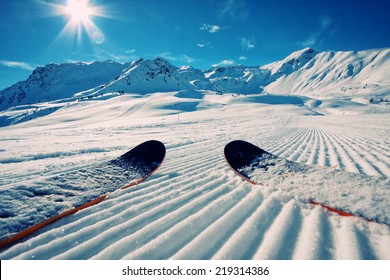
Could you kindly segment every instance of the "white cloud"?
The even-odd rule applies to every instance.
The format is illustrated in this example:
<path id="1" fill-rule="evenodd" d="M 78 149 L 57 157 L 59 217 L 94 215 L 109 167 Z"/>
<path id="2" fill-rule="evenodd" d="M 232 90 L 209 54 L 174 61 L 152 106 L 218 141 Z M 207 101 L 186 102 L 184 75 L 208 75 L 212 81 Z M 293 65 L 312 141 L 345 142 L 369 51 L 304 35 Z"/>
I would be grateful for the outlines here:
<path id="1" fill-rule="evenodd" d="M 233 65 L 235 64 L 235 61 L 233 60 L 225 59 L 227 60 L 222 60 L 222 61 L 216 64 L 211 65 L 214 67 L 226 66 Z"/>
<path id="2" fill-rule="evenodd" d="M 31 71 L 38 67 L 37 65 L 31 64 L 24 62 L 20 62 L 4 60 L 0 60 L 0 65 L 1 65 L 12 68 L 19 68 L 25 70 Z"/>
<path id="3" fill-rule="evenodd" d="M 224 18 L 229 18 L 233 20 L 241 20 L 243 21 L 248 19 L 249 15 L 250 12 L 248 8 L 245 0 L 226 0 L 220 2 L 220 5 L 218 13 L 219 17 Z"/>
<path id="4" fill-rule="evenodd" d="M 198 29 L 207 31 L 211 33 L 216 33 L 221 30 L 221 27 L 217 25 L 204 24 Z"/>
<path id="5" fill-rule="evenodd" d="M 247 57 L 243 56 L 240 56 L 239 59 L 240 61 L 247 60 Z"/>
<path id="6" fill-rule="evenodd" d="M 135 49 L 122 50 L 118 50 L 114 52 L 112 51 L 108 51 L 103 48 L 99 47 L 95 48 L 96 51 L 95 58 L 95 59 L 100 60 L 112 60 L 121 63 L 125 63 L 139 58 L 139 57 L 135 55 Z"/>
<path id="7" fill-rule="evenodd" d="M 168 60 L 174 61 L 178 61 L 176 60 L 178 59 L 169 52 L 165 52 L 158 55 L 158 56 Z"/>
<path id="8" fill-rule="evenodd" d="M 319 23 L 319 27 L 318 31 L 317 31 L 306 38 L 305 40 L 298 42 L 298 44 L 304 47 L 312 47 L 312 46 L 317 44 L 321 44 L 321 38 L 329 27 L 331 26 L 334 21 L 333 17 L 327 16 L 323 16 L 318 19 Z"/>
<path id="9" fill-rule="evenodd" d="M 192 63 L 196 61 L 197 59 L 191 57 L 185 54 L 179 55 L 176 56 L 169 52 L 165 52 L 158 55 L 159 56 L 165 59 L 175 62 L 179 62 Z"/>
<path id="10" fill-rule="evenodd" d="M 248 39 L 244 37 L 240 37 L 242 38 L 239 38 L 241 47 L 245 50 L 249 50 L 256 47 L 255 46 L 255 45 L 253 41 Z"/>
<path id="11" fill-rule="evenodd" d="M 299 43 L 304 47 L 310 47 L 316 44 L 317 40 L 318 40 L 317 35 L 313 34 L 308 37 L 308 38 L 301 42 Z"/>
<path id="12" fill-rule="evenodd" d="M 321 30 L 323 30 L 330 26 L 334 20 L 333 19 L 332 17 L 328 16 L 323 16 L 319 19 L 320 23 Z"/>
<path id="13" fill-rule="evenodd" d="M 184 55 L 181 56 L 181 59 L 186 62 L 188 63 L 192 63 L 196 61 L 196 59 L 191 57 L 184 54 Z"/>
<path id="14" fill-rule="evenodd" d="M 203 48 L 210 45 L 210 43 L 208 42 L 204 43 L 198 43 L 197 46 L 201 48 Z"/>

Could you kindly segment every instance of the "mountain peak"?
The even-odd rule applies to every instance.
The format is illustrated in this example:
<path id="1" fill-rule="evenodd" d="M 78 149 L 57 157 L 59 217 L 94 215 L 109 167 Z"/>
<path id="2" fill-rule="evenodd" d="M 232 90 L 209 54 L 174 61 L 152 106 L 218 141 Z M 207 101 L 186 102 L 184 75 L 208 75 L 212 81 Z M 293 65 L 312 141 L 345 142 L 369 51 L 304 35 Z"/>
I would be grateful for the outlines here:
<path id="1" fill-rule="evenodd" d="M 169 61 L 162 57 L 159 56 L 155 58 L 152 60 L 156 63 L 161 64 L 170 64 Z"/>
<path id="2" fill-rule="evenodd" d="M 319 52 L 309 47 L 305 48 L 301 51 L 303 51 L 307 54 L 310 54 L 316 52 L 314 53 L 318 53 Z"/>
<path id="3" fill-rule="evenodd" d="M 302 67 L 315 57 L 319 52 L 311 48 L 304 48 L 304 49 L 296 51 L 287 56 L 285 59 L 266 65 L 261 68 L 266 69 L 270 69 L 273 75 L 280 75 L 290 74 L 295 71 L 296 71 Z M 275 76 L 276 79 L 279 76 Z"/>
<path id="4" fill-rule="evenodd" d="M 180 77 L 179 68 L 175 67 L 167 60 L 161 57 L 155 57 L 157 58 L 144 60 L 142 58 L 132 62 L 128 68 L 117 78 L 99 90 L 99 93 L 118 92 L 130 92 L 145 93 L 171 91 L 188 87 L 188 82 Z"/>
<path id="5" fill-rule="evenodd" d="M 289 55 L 286 57 L 299 57 L 303 55 L 306 56 L 310 56 L 315 55 L 319 53 L 319 51 L 315 50 L 314 49 L 310 47 L 307 47 L 300 50 L 298 50 L 293 52 Z"/>
<path id="6" fill-rule="evenodd" d="M 301 50 L 296 51 L 292 53 L 283 60 L 289 60 L 296 59 L 294 60 L 304 59 L 309 60 L 316 56 L 319 52 L 309 47 Z"/>

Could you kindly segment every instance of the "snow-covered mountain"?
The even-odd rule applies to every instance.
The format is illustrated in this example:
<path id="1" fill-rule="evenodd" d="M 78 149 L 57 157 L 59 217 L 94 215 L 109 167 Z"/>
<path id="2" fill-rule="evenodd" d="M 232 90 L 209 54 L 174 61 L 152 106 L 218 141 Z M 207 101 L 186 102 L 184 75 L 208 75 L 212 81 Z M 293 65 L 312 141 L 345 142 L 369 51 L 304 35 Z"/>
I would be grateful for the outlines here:
<path id="1" fill-rule="evenodd" d="M 255 67 L 247 67 L 243 65 L 238 65 L 223 67 L 214 67 L 208 70 L 201 70 L 188 66 L 176 67 L 161 57 L 151 60 L 140 59 L 126 64 L 110 62 L 52 64 L 37 68 L 26 81 L 20 82 L 0 92 L 0 111 L 13 106 L 51 101 L 60 99 L 98 96 L 112 92 L 127 93 L 142 93 L 165 92 L 190 89 L 199 90 L 211 90 L 222 93 L 229 92 L 251 94 L 261 93 L 302 95 L 316 98 L 320 97 L 355 96 L 366 95 L 366 99 L 387 97 L 390 91 L 390 49 L 382 49 L 353 52 L 317 52 L 309 47 L 291 54 L 284 59 L 267 65 Z"/>
<path id="2" fill-rule="evenodd" d="M 339 95 L 370 94 L 384 94 L 390 92 L 390 49 L 371 50 L 355 52 L 351 51 L 347 52 L 316 52 L 310 49 L 307 49 L 290 54 L 286 59 L 260 67 L 271 71 L 271 79 L 265 87 L 265 91 L 270 93 L 289 94 L 297 94 L 309 96 Z"/>
<path id="3" fill-rule="evenodd" d="M 153 60 L 148 60 L 140 59 L 132 62 L 122 74 L 113 81 L 98 91 L 99 93 L 118 92 L 146 93 L 155 92 L 164 92 L 189 88 L 190 86 L 187 80 L 181 78 L 178 68 L 169 63 L 168 61 L 160 57 L 158 57 Z"/>
<path id="4" fill-rule="evenodd" d="M 52 63 L 45 66 L 36 68 L 26 81 L 19 82 L 1 91 L 0 92 L 0 111 L 10 107 L 18 105 L 31 104 L 55 100 L 72 97 L 76 93 L 89 90 L 104 84 L 112 80 L 116 77 L 121 74 L 128 64 L 123 64 L 111 61 L 104 62 L 84 63 L 72 63 L 56 64 Z"/>
<path id="5" fill-rule="evenodd" d="M 243 65 L 234 65 L 236 66 L 220 67 L 210 70 L 204 75 L 209 79 L 210 85 L 209 89 L 214 90 L 221 93 L 229 92 L 248 93 L 260 93 L 263 91 L 262 87 L 266 84 L 270 78 L 271 72 L 267 69 L 262 69 L 259 67 L 247 67 Z"/>

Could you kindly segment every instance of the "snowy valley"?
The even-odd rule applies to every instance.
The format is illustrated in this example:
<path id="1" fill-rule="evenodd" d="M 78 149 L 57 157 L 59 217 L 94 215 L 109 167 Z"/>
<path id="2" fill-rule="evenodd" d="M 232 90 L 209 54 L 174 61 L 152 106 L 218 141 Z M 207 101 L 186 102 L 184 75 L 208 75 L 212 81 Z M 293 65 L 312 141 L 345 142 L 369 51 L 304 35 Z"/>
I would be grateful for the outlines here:
<path id="1" fill-rule="evenodd" d="M 117 157 L 145 140 L 158 139 L 166 145 L 167 155 L 160 169 L 146 181 L 130 189 L 114 191 L 102 202 L 48 226 L 10 247 L 0 249 L 0 259 L 390 259 L 390 48 L 355 52 L 319 52 L 308 48 L 293 53 L 282 60 L 267 65 L 252 67 L 237 65 L 200 70 L 189 66 L 176 67 L 163 58 L 148 60 L 141 59 L 127 63 L 107 62 L 51 64 L 35 69 L 27 80 L 0 91 L 0 165 L 2 172 L 0 180 L 0 239 L 6 238 L 25 228 L 70 208 L 83 193 L 61 181 L 61 174 L 95 166 Z M 316 181 L 316 174 L 303 174 L 305 186 L 300 189 L 298 176 L 292 185 L 276 190 L 273 183 L 277 178 L 270 178 L 261 185 L 252 185 L 238 177 L 227 165 L 223 155 L 223 147 L 235 138 L 249 141 L 278 156 L 312 166 L 341 170 L 373 178 L 372 183 L 359 190 L 345 187 L 329 180 L 329 185 L 307 184 Z M 355 217 L 342 217 L 306 202 L 310 197 L 379 222 L 371 222 Z M 83 178 L 74 178 L 74 182 L 81 182 Z"/>

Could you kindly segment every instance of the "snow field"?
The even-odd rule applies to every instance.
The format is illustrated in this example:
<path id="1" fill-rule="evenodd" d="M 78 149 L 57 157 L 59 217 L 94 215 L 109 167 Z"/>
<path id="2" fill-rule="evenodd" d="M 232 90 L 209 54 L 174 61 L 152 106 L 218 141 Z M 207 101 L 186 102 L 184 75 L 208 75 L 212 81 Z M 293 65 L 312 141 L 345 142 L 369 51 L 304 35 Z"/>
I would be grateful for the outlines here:
<path id="1" fill-rule="evenodd" d="M 275 190 L 271 187 L 252 185 L 242 180 L 228 167 L 223 156 L 223 148 L 230 140 L 241 139 L 249 141 L 277 155 L 306 164 L 336 168 L 361 174 L 388 177 L 390 173 L 390 161 L 388 115 L 336 116 L 306 116 L 301 114 L 304 109 L 287 104 L 268 107 L 247 103 L 231 103 L 226 96 L 222 107 L 208 105 L 208 110 L 181 112 L 179 122 L 176 110 L 164 109 L 166 104 L 172 103 L 169 95 L 149 98 L 140 109 L 134 110 L 127 106 L 125 98 L 92 103 L 85 108 L 85 116 L 78 119 L 72 110 L 61 110 L 52 115 L 0 131 L 2 142 L 0 161 L 5 173 L 0 185 L 10 187 L 18 181 L 36 179 L 43 174 L 54 174 L 114 158 L 141 142 L 150 139 L 161 140 L 167 146 L 167 155 L 161 168 L 146 181 L 130 189 L 116 191 L 99 204 L 81 211 L 44 228 L 17 244 L 0 252 L 0 259 L 390 259 L 390 226 L 367 222 L 360 218 L 344 218 L 308 204 L 303 199 L 283 190 Z M 118 109 L 112 111 L 107 119 L 96 114 L 105 106 Z M 375 185 L 371 193 L 362 193 L 364 197 L 375 196 Z M 11 161 L 13 151 L 20 160 Z M 77 157 L 77 151 L 90 151 Z M 385 215 L 386 211 L 377 211 L 378 215 Z M 348 201 L 349 197 L 339 197 L 340 200 Z"/>

